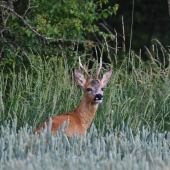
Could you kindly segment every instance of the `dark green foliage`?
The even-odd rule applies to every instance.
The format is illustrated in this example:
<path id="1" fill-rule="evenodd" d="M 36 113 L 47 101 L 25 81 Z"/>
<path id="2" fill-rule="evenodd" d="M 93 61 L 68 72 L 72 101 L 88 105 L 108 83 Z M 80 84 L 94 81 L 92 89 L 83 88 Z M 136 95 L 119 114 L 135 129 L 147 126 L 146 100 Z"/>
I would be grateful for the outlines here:
<path id="1" fill-rule="evenodd" d="M 66 0 L 53 0 L 49 1 L 39 0 L 32 0 L 15 1 L 11 0 L 7 2 L 2 1 L 0 4 L 1 11 L 0 14 L 0 23 L 1 33 L 0 50 L 1 54 L 0 61 L 0 66 L 10 67 L 14 66 L 22 65 L 23 62 L 26 67 L 28 61 L 26 57 L 32 58 L 32 55 L 44 57 L 47 59 L 51 58 L 54 56 L 60 57 L 62 54 L 68 57 L 68 62 L 71 58 L 70 64 L 72 64 L 75 47 L 75 42 L 87 42 L 86 33 L 95 32 L 97 33 L 101 30 L 97 27 L 94 22 L 99 19 L 116 13 L 118 6 L 110 7 L 107 9 L 102 10 L 102 4 L 108 1 L 98 1 L 96 2 L 92 0 L 88 1 Z M 87 46 L 88 42 L 84 44 Z"/>
<path id="2" fill-rule="evenodd" d="M 145 54 L 146 50 L 144 47 L 144 45 L 148 47 L 151 51 L 152 47 L 151 44 L 155 44 L 155 41 L 152 40 L 156 38 L 161 41 L 161 43 L 165 46 L 170 44 L 169 42 L 170 38 L 170 7 L 168 4 L 168 0 L 159 1 L 151 0 L 135 0 L 134 3 L 133 29 L 132 49 L 138 54 L 140 48 L 141 50 L 142 48 L 142 53 Z M 116 3 L 120 4 L 119 5 L 119 9 L 115 18 L 113 19 L 112 17 L 108 17 L 105 21 L 112 29 L 112 33 L 114 33 L 114 27 L 118 33 L 118 37 L 119 47 L 122 47 L 122 43 L 123 39 L 121 35 L 122 35 L 122 17 L 123 15 L 125 34 L 126 40 L 126 44 L 125 42 L 127 53 L 129 49 L 130 37 L 130 35 L 132 19 L 132 14 L 133 0 L 129 1 L 121 0 L 119 0 L 115 2 L 110 0 L 108 4 L 107 3 L 105 7 L 114 5 Z M 147 60 L 148 60 L 148 56 L 146 55 L 142 55 L 142 59 Z M 162 58 L 161 54 L 159 57 Z M 120 53 L 119 56 L 120 58 Z"/>

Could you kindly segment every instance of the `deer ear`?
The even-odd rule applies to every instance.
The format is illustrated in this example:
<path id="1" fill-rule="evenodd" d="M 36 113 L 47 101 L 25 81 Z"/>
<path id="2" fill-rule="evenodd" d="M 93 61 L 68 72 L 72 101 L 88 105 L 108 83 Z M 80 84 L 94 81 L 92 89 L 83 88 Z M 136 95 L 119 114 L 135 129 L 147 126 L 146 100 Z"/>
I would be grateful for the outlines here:
<path id="1" fill-rule="evenodd" d="M 104 73 L 104 74 L 100 79 L 100 80 L 102 83 L 104 87 L 107 83 L 108 85 L 108 81 L 109 82 L 113 72 L 112 68 L 111 70 L 108 71 Z"/>
<path id="2" fill-rule="evenodd" d="M 74 77 L 77 84 L 83 87 L 83 86 L 86 82 L 86 80 L 84 76 L 81 72 L 76 69 L 74 69 Z"/>

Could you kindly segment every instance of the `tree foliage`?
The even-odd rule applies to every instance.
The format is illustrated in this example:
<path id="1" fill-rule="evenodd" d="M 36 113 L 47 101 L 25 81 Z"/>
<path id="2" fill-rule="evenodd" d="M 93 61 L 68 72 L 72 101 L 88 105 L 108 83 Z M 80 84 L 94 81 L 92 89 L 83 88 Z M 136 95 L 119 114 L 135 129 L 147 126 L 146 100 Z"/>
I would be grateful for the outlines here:
<path id="1" fill-rule="evenodd" d="M 87 37 L 90 32 L 101 33 L 99 27 L 94 23 L 101 18 L 106 18 L 111 15 L 115 14 L 118 9 L 118 5 L 117 5 L 103 9 L 103 4 L 107 4 L 109 0 L 101 0 L 97 1 L 89 0 L 53 0 L 49 1 L 41 0 L 25 0 L 19 1 L 9 0 L 8 2 L 2 1 L 0 3 L 1 14 L 0 21 L 0 31 L 1 35 L 0 42 L 0 58 L 1 62 L 0 65 L 8 65 L 8 66 L 20 64 L 22 60 L 22 62 L 26 63 L 28 57 L 34 55 L 48 58 L 54 56 L 59 56 L 61 53 L 66 54 L 72 58 L 74 53 L 75 47 L 75 42 L 82 42 L 87 45 L 92 43 Z"/>

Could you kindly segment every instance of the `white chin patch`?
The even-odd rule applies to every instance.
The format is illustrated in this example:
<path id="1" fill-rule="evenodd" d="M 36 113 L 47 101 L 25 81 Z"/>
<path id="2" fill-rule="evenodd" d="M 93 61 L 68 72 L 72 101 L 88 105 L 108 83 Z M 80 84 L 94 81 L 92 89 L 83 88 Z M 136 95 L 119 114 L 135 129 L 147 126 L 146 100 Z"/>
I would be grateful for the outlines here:
<path id="1" fill-rule="evenodd" d="M 96 103 L 100 103 L 104 100 L 95 100 Z"/>

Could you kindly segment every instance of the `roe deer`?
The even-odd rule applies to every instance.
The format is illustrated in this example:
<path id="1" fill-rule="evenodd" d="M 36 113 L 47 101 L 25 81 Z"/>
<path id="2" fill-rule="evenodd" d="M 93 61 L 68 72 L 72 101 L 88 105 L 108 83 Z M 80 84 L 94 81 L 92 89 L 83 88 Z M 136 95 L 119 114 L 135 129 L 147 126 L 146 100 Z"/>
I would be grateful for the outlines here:
<path id="1" fill-rule="evenodd" d="M 112 75 L 112 69 L 108 71 L 99 79 L 98 78 L 99 73 L 102 66 L 102 60 L 100 57 L 100 64 L 97 72 L 94 79 L 88 73 L 84 65 L 83 67 L 79 56 L 79 64 L 80 66 L 84 71 L 88 78 L 88 80 L 86 80 L 84 76 L 81 72 L 76 69 L 74 69 L 74 75 L 76 83 L 81 86 L 84 92 L 83 98 L 82 99 L 78 107 L 74 110 L 66 114 L 57 115 L 52 117 L 52 125 L 51 130 L 55 132 L 55 134 L 59 127 L 61 128 L 62 124 L 68 120 L 69 118 L 69 122 L 66 134 L 68 137 L 77 133 L 80 135 L 78 136 L 84 135 L 85 131 L 88 129 L 97 110 L 98 106 L 103 100 L 103 94 L 104 88 L 103 88 L 109 81 Z M 43 124 L 38 127 L 34 133 L 36 132 L 39 134 L 41 129 L 45 126 L 46 121 L 47 127 L 49 123 L 49 119 L 47 119 Z"/>

